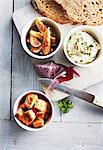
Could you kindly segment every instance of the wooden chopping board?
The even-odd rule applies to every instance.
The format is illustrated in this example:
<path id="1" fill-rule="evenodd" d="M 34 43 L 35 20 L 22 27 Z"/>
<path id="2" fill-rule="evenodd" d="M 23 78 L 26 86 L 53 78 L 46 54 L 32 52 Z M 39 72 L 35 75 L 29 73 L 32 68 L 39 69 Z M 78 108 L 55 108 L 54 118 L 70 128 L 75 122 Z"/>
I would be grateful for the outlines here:
<path id="1" fill-rule="evenodd" d="M 72 80 L 68 82 L 64 83 L 68 86 L 68 85 L 77 88 L 82 89 L 87 88 L 87 87 L 97 83 L 103 80 L 103 59 L 96 64 L 92 66 L 86 67 L 86 68 L 74 66 L 75 70 L 80 73 L 80 77 L 76 77 Z M 42 16 L 36 12 L 33 7 L 30 4 L 26 6 L 25 7 L 15 11 L 13 15 L 13 19 L 19 34 L 21 35 L 23 27 L 24 27 L 27 22 L 35 17 L 40 16 Z M 67 65 L 73 65 L 69 63 L 69 62 L 64 55 L 62 47 L 61 49 L 56 55 L 49 59 L 50 60 L 55 60 L 55 62 L 60 63 Z M 69 25 L 71 24 L 61 25 L 59 24 L 62 30 L 64 38 L 68 32 L 73 28 L 80 25 Z M 97 30 L 103 35 L 103 25 L 99 26 L 98 26 L 92 27 Z M 38 60 L 31 58 L 33 64 L 47 61 L 49 60 Z M 65 95 L 64 96 L 65 98 Z"/>

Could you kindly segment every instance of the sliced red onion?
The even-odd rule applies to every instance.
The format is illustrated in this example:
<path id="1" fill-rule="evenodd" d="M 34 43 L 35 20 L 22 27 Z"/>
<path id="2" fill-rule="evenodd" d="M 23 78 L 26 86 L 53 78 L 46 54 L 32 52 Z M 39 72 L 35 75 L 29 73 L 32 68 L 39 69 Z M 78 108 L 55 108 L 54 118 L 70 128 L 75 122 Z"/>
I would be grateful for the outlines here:
<path id="1" fill-rule="evenodd" d="M 64 71 L 64 68 L 61 66 L 52 61 L 44 64 L 36 64 L 35 67 L 39 75 L 42 75 L 40 76 L 45 77 L 53 79 L 59 74 Z"/>
<path id="2" fill-rule="evenodd" d="M 36 64 L 35 66 L 38 73 L 40 75 L 43 77 L 47 77 L 48 78 L 53 79 L 53 82 L 50 84 L 49 89 L 53 89 L 60 83 L 71 80 L 72 78 L 73 80 L 73 75 L 76 74 L 74 75 L 81 76 L 72 68 L 74 67 L 68 67 L 64 65 L 55 63 L 55 62 L 52 61 L 44 64 Z"/>

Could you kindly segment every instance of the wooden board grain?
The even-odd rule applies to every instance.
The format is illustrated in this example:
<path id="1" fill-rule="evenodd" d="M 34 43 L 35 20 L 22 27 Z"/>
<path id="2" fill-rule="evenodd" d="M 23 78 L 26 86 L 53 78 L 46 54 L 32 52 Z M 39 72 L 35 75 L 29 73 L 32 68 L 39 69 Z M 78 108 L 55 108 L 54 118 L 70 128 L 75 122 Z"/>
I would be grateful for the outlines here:
<path id="1" fill-rule="evenodd" d="M 102 118 L 103 110 L 96 107 L 93 107 L 82 101 L 71 97 L 71 99 L 75 105 L 74 109 L 72 109 L 68 115 L 62 115 L 62 119 L 59 111 L 54 101 L 55 115 L 54 122 L 46 129 L 42 131 L 38 132 L 28 132 L 22 129 L 12 120 L 4 120 L 10 118 L 10 93 L 12 97 L 12 102 L 11 111 L 16 98 L 24 91 L 37 88 L 38 90 L 39 88 L 37 81 L 36 74 L 30 60 L 30 58 L 23 50 L 21 46 L 19 37 L 14 26 L 13 29 L 13 40 L 12 37 L 12 27 L 11 18 L 13 7 L 13 0 L 3 0 L 0 4 L 0 20 L 1 18 L 0 27 L 0 84 L 0 150 L 31 150 L 35 149 L 40 150 L 94 150 L 103 150 L 103 120 Z M 86 90 L 100 97 L 103 97 L 103 82 L 90 87 Z M 22 7 L 30 2 L 29 0 L 14 0 L 14 10 L 18 9 Z M 12 79 L 11 76 L 11 61 L 12 63 Z M 12 90 L 12 94 L 10 91 L 10 87 Z M 12 55 L 12 62 L 11 59 L 11 53 Z M 10 85 L 12 80 L 12 86 Z"/>
<path id="2" fill-rule="evenodd" d="M 70 111 L 70 113 L 64 115 L 63 113 L 62 116 L 62 121 L 65 122 L 82 122 L 80 123 L 86 122 L 99 123 L 103 123 L 103 108 L 100 108 L 98 107 L 88 103 L 78 98 L 72 97 L 70 97 L 70 99 L 73 103 L 74 104 L 74 108 Z M 99 97 L 103 98 L 103 82 L 99 83 L 94 86 L 91 86 L 87 89 L 85 90 L 87 91 L 98 96 Z"/>
<path id="3" fill-rule="evenodd" d="M 12 39 L 12 23 L 11 19 L 12 13 L 12 7 L 13 5 L 12 0 L 8 0 L 8 5 L 6 0 L 2 0 L 4 1 L 0 1 L 0 119 L 9 119 L 10 117 L 10 96 L 11 80 L 11 55 Z"/>
<path id="4" fill-rule="evenodd" d="M 94 65 L 89 66 L 85 68 L 81 67 L 74 66 L 74 69 L 80 74 L 80 78 L 76 77 L 72 80 L 65 83 L 66 86 L 77 87 L 75 88 L 82 89 L 87 88 L 89 86 L 97 83 L 103 80 L 103 60 L 102 57 L 100 61 L 99 61 Z M 25 25 L 26 24 L 32 19 L 35 17 L 40 16 L 34 8 L 29 4 L 30 5 L 28 5 L 24 7 L 19 9 L 13 13 L 13 19 L 19 34 L 21 35 L 23 29 Z M 70 66 L 72 65 L 66 58 L 63 52 L 63 46 L 58 52 L 58 53 L 54 55 L 51 59 L 42 60 L 38 60 L 33 58 L 31 58 L 33 64 L 37 63 L 41 63 L 46 62 L 52 60 L 53 60 L 58 63 L 64 64 L 68 66 Z M 58 24 L 60 27 L 62 31 L 62 34 L 64 38 L 71 29 L 80 25 L 76 25 L 66 24 L 64 25 Z M 102 39 L 103 25 L 100 26 L 95 26 L 91 27 L 93 30 L 97 30 L 101 37 Z M 59 96 L 55 97 L 55 99 Z M 56 94 L 57 96 L 57 93 Z"/>
<path id="5" fill-rule="evenodd" d="M 31 150 L 35 149 L 40 150 L 82 150 L 102 150 L 103 148 L 103 124 L 94 124 L 66 123 L 53 123 L 46 129 L 41 131 L 35 132 L 28 132 L 22 129 L 16 125 L 14 121 L 0 121 L 0 150 L 25 150 Z"/>

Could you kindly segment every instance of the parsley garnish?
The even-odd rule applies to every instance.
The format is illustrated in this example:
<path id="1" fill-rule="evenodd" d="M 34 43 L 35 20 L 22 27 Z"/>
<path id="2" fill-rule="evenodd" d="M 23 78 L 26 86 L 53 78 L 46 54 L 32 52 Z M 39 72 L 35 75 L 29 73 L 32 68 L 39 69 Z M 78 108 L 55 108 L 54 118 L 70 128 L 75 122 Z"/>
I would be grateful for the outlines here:
<path id="1" fill-rule="evenodd" d="M 66 99 L 59 100 L 57 103 L 57 105 L 63 113 L 68 113 L 70 110 L 71 109 L 75 106 L 72 104 L 73 103 L 69 101 L 68 98 L 64 98 Z"/>
<path id="2" fill-rule="evenodd" d="M 89 47 L 93 47 L 93 45 L 89 45 Z"/>

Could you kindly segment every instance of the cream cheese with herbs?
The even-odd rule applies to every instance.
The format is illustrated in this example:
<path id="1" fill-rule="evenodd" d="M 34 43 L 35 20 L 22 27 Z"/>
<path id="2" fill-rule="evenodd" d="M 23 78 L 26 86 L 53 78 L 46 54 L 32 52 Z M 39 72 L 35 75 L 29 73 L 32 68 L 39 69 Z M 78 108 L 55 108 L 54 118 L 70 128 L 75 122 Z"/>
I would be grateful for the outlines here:
<path id="1" fill-rule="evenodd" d="M 67 52 L 71 60 L 75 62 L 76 63 L 82 64 L 86 64 L 91 62 L 96 58 L 97 54 L 100 49 L 100 45 L 99 44 L 91 35 L 84 31 L 80 31 L 73 33 L 68 40 L 67 48 Z"/>

